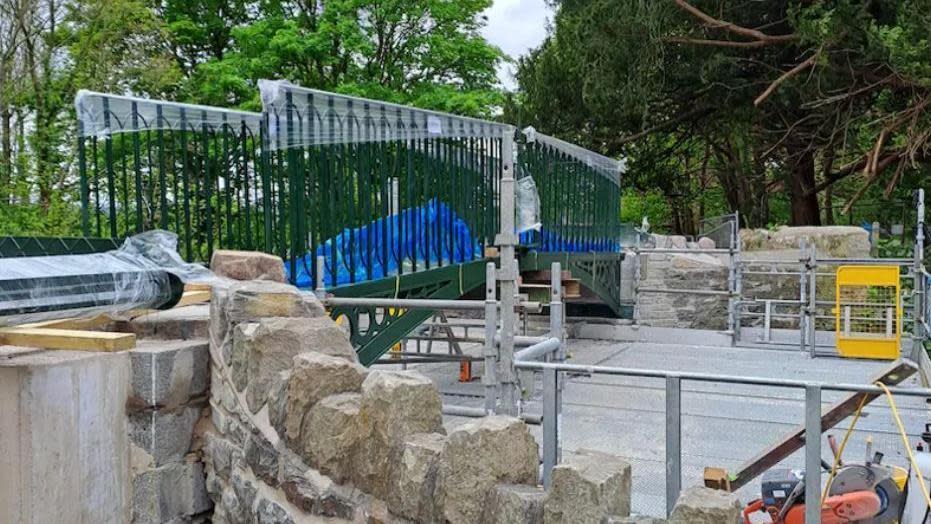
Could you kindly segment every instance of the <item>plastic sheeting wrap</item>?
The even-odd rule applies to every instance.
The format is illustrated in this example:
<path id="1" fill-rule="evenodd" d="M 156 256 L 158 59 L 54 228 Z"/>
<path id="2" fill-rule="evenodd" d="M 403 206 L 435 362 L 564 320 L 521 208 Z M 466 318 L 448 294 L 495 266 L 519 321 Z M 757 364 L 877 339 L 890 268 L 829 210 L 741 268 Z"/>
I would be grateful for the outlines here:
<path id="1" fill-rule="evenodd" d="M 528 175 L 518 180 L 516 185 L 517 231 L 518 234 L 530 231 L 539 231 L 542 225 L 540 221 L 540 199 L 535 182 L 532 177 Z"/>
<path id="2" fill-rule="evenodd" d="M 242 125 L 249 129 L 254 135 L 258 135 L 262 118 L 262 114 L 214 107 L 100 93 L 80 89 L 75 98 L 75 108 L 79 126 L 78 131 L 81 136 L 106 136 L 118 133 L 159 129 L 170 130 L 201 131 L 204 126 L 213 129 L 228 126 L 238 130 Z"/>
<path id="3" fill-rule="evenodd" d="M 273 150 L 319 145 L 443 138 L 500 139 L 505 132 L 513 132 L 514 128 L 509 125 L 395 104 L 343 95 L 300 87 L 283 80 L 258 80 L 264 112 L 268 115 L 269 147 Z"/>
<path id="4" fill-rule="evenodd" d="M 15 325 L 64 318 L 87 317 L 106 313 L 113 314 L 134 309 L 169 309 L 180 299 L 185 282 L 209 281 L 215 278 L 211 272 L 201 266 L 184 262 L 176 252 L 177 236 L 172 232 L 155 230 L 128 238 L 119 249 L 99 254 L 13 258 L 0 259 L 0 325 Z"/>
<path id="5" fill-rule="evenodd" d="M 317 247 L 314 251 L 297 258 L 296 275 L 292 280 L 290 262 L 285 260 L 285 275 L 300 288 L 314 287 L 310 272 L 314 266 L 315 256 L 323 256 L 325 260 L 325 285 L 331 287 L 335 271 L 337 285 L 350 284 L 350 259 L 354 259 L 354 282 L 369 281 L 366 262 L 371 257 L 372 279 L 377 279 L 398 274 L 398 259 L 403 258 L 404 274 L 414 271 L 409 260 L 416 259 L 418 268 L 424 269 L 428 259 L 431 267 L 464 262 L 482 257 L 478 239 L 473 236 L 467 224 L 448 206 L 434 199 L 424 206 L 404 210 L 399 214 L 377 220 L 368 225 L 353 229 L 351 236 L 348 229 Z M 382 263 L 380 255 L 385 244 L 388 252 L 387 267 Z M 436 232 L 440 230 L 442 224 L 442 233 L 438 252 Z M 334 267 L 332 255 L 334 246 L 337 259 Z M 447 229 L 451 222 L 452 230 Z M 350 236 L 355 242 L 349 242 Z"/>
<path id="6" fill-rule="evenodd" d="M 537 142 L 555 150 L 559 151 L 580 162 L 598 171 L 616 185 L 620 185 L 620 177 L 626 170 L 626 159 L 618 160 L 601 155 L 576 145 L 538 132 L 532 126 L 526 128 L 522 131 L 528 143 Z"/>

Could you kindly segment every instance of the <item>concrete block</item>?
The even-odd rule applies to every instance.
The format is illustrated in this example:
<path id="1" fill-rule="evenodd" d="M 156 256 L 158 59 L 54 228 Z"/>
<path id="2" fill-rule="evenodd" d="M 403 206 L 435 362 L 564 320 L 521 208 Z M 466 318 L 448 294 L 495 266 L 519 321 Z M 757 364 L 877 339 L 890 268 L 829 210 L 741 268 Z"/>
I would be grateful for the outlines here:
<path id="1" fill-rule="evenodd" d="M 130 450 L 129 431 L 125 408 L 129 396 L 130 360 L 128 353 L 100 353 L 57 351 L 35 351 L 21 352 L 0 346 L 0 495 L 0 513 L 5 521 L 30 524 L 61 523 L 92 524 L 129 522 L 131 509 Z"/>
<path id="2" fill-rule="evenodd" d="M 133 444 L 150 455 L 157 467 L 169 462 L 182 460 L 185 455 L 191 450 L 194 436 L 194 429 L 198 421 L 207 414 L 202 406 L 188 406 L 171 412 L 153 411 L 132 414 L 129 418 L 130 422 L 130 437 Z"/>
<path id="3" fill-rule="evenodd" d="M 187 461 L 173 463 L 143 472 L 135 477 L 132 482 L 133 500 L 132 520 L 134 524 L 162 523 L 175 518 L 197 515 L 209 510 L 212 506 L 206 490 L 204 467 L 203 463 L 194 461 Z"/>
<path id="4" fill-rule="evenodd" d="M 133 411 L 149 408 L 164 409 L 173 409 L 187 403 L 192 398 L 202 396 L 207 393 L 210 383 L 209 347 L 205 339 L 196 341 L 142 341 L 134 349 L 129 351 L 132 371 L 131 394 L 129 409 Z"/>

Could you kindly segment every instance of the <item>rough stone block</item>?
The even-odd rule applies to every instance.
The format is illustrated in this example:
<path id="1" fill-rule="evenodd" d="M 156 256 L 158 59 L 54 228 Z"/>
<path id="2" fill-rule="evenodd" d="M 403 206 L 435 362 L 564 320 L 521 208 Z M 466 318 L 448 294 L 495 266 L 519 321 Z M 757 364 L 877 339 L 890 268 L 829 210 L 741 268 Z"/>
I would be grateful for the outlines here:
<path id="1" fill-rule="evenodd" d="M 146 471 L 134 477 L 132 482 L 133 500 L 133 522 L 139 524 L 146 523 L 161 523 L 175 518 L 196 515 L 209 510 L 213 506 L 206 491 L 204 468 L 202 462 L 187 461 L 173 463 Z"/>
<path id="2" fill-rule="evenodd" d="M 255 520 L 256 524 L 294 524 L 294 520 L 280 504 L 268 499 L 260 499 L 256 507 L 255 516 Z"/>
<path id="3" fill-rule="evenodd" d="M 602 524 L 665 524 L 667 520 L 657 518 L 641 516 L 628 516 L 624 517 L 611 515 L 613 516 L 607 516 L 602 522 Z"/>
<path id="4" fill-rule="evenodd" d="M 232 335 L 232 346 L 229 364 L 230 374 L 233 384 L 237 391 L 244 391 L 248 384 L 248 355 L 251 350 L 254 335 L 259 324 L 252 322 L 245 322 L 237 325 L 233 328 Z"/>
<path id="5" fill-rule="evenodd" d="M 229 481 L 231 473 L 233 467 L 239 464 L 243 461 L 243 453 L 242 448 L 220 435 L 213 431 L 206 431 L 204 434 L 204 458 L 209 470 L 225 481 Z"/>
<path id="6" fill-rule="evenodd" d="M 241 468 L 237 468 L 233 470 L 230 484 L 239 503 L 243 508 L 247 508 L 250 513 L 255 501 L 258 490 L 258 488 L 254 480 L 248 477 L 246 473 Z"/>
<path id="7" fill-rule="evenodd" d="M 254 332 L 243 340 L 247 368 L 248 384 L 246 391 L 246 399 L 252 413 L 258 412 L 265 403 L 275 375 L 284 370 L 291 369 L 293 358 L 300 353 L 309 352 L 316 352 L 356 362 L 356 354 L 348 340 L 332 320 L 327 317 L 317 317 L 304 319 L 282 318 L 264 318 L 258 321 Z"/>
<path id="8" fill-rule="evenodd" d="M 700 237 L 697 242 L 697 246 L 701 249 L 716 249 L 716 244 L 714 240 L 710 238 L 706 237 Z"/>
<path id="9" fill-rule="evenodd" d="M 420 522 L 431 522 L 436 520 L 434 498 L 438 460 L 439 456 L 446 444 L 446 437 L 438 433 L 420 433 L 408 436 L 396 449 L 390 468 L 390 477 L 387 503 L 391 513 Z"/>
<path id="10" fill-rule="evenodd" d="M 211 258 L 210 269 L 218 276 L 242 281 L 249 280 L 263 280 L 285 283 L 284 265 L 282 259 L 270 254 L 255 251 L 215 250 Z"/>
<path id="11" fill-rule="evenodd" d="M 497 484 L 504 483 L 537 485 L 539 462 L 538 446 L 527 427 L 518 419 L 500 416 L 490 416 L 463 424 L 450 434 L 446 445 L 439 458 L 437 475 L 436 502 L 441 511 L 441 518 L 452 523 L 476 522 L 481 519 L 487 493 Z"/>
<path id="12" fill-rule="evenodd" d="M 281 372 L 276 376 L 270 389 L 267 402 L 269 423 L 276 432 L 280 439 L 284 440 L 285 432 L 285 427 L 288 399 L 288 390 L 292 372 L 289 369 Z M 298 436 L 300 428 L 297 429 Z"/>
<path id="13" fill-rule="evenodd" d="M 187 403 L 191 398 L 205 395 L 209 386 L 210 376 L 208 343 L 202 341 L 180 342 L 175 341 L 167 342 L 143 341 L 129 352 L 131 367 L 131 396 L 128 402 L 129 409 L 134 411 L 149 408 L 172 409 Z"/>
<path id="14" fill-rule="evenodd" d="M 288 388 L 285 415 L 285 432 L 283 436 L 289 442 L 298 442 L 304 418 L 310 407 L 325 397 L 335 394 L 349 392 L 359 392 L 365 375 L 365 369 L 358 364 L 343 358 L 334 357 L 320 353 L 310 352 L 297 355 L 293 360 Z"/>
<path id="15" fill-rule="evenodd" d="M 188 406 L 171 412 L 163 411 L 155 411 L 136 413 L 130 416 L 130 437 L 133 444 L 150 455 L 156 466 L 160 466 L 169 462 L 182 460 L 185 455 L 191 450 L 196 424 L 206 414 L 202 406 Z"/>
<path id="16" fill-rule="evenodd" d="M 482 519 L 483 524 L 543 524 L 543 505 L 545 493 L 541 487 L 535 486 L 506 484 L 496 486 L 488 493 Z"/>
<path id="17" fill-rule="evenodd" d="M 306 513 L 313 515 L 350 520 L 354 517 L 356 508 L 362 505 L 362 493 L 348 486 L 340 486 L 334 483 L 332 479 L 305 465 L 298 456 L 286 451 L 282 455 L 280 473 L 280 486 L 289 502 L 293 504 Z"/>
<path id="18" fill-rule="evenodd" d="M 735 494 L 702 486 L 697 486 L 686 489 L 682 492 L 669 518 L 669 524 L 736 524 L 740 521 L 741 505 L 739 500 Z"/>
<path id="19" fill-rule="evenodd" d="M 300 292 L 295 287 L 285 284 L 266 281 L 247 281 L 232 284 L 229 288 L 229 296 L 226 308 L 228 321 L 233 324 L 246 321 L 254 321 L 261 318 L 274 317 L 301 318 L 318 317 L 326 316 L 325 310 L 313 294 Z"/>
<path id="20" fill-rule="evenodd" d="M 607 515 L 626 516 L 630 513 L 631 467 L 628 463 L 615 456 L 599 452 L 583 450 L 567 456 L 565 462 L 554 467 L 551 486 L 544 504 L 545 519 L 547 523 L 600 523 Z"/>
<path id="21" fill-rule="evenodd" d="M 442 405 L 437 388 L 428 378 L 419 373 L 411 371 L 385 371 L 377 370 L 369 373 L 362 385 L 362 399 L 359 417 L 368 435 L 354 455 L 352 481 L 361 489 L 372 494 L 377 498 L 384 500 L 388 493 L 390 458 L 394 447 L 400 445 L 405 437 L 417 433 L 445 433 L 442 424 Z"/>
<path id="22" fill-rule="evenodd" d="M 246 442 L 244 449 L 244 457 L 246 462 L 256 476 L 267 484 L 274 487 L 277 486 L 278 470 L 278 452 L 272 444 L 259 432 L 254 432 L 249 437 Z"/>
<path id="23" fill-rule="evenodd" d="M 350 468 L 353 452 L 362 440 L 368 438 L 368 432 L 363 430 L 360 421 L 360 409 L 362 398 L 359 393 L 345 393 L 327 397 L 317 403 L 311 408 L 304 421 L 304 426 L 301 431 L 301 448 L 299 454 L 309 464 L 339 482 L 343 482 L 350 478 Z"/>

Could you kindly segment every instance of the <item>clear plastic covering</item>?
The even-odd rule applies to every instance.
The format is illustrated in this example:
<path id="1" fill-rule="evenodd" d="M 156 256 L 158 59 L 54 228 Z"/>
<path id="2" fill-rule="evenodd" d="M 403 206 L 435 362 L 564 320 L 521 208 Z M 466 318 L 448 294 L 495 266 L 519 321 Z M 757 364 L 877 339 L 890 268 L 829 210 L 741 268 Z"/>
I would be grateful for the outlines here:
<path id="1" fill-rule="evenodd" d="M 262 118 L 262 114 L 222 108 L 100 93 L 84 90 L 80 90 L 75 99 L 76 114 L 79 123 L 78 130 L 80 136 L 105 136 L 118 133 L 145 130 L 165 129 L 199 131 L 205 126 L 216 129 L 226 125 L 239 129 L 244 125 L 253 135 L 258 135 Z"/>
<path id="2" fill-rule="evenodd" d="M 620 177 L 626 170 L 626 159 L 618 160 L 601 155 L 576 145 L 538 132 L 532 126 L 524 129 L 523 133 L 528 143 L 537 142 L 561 152 L 574 158 L 599 172 L 617 185 L 620 185 Z"/>
<path id="3" fill-rule="evenodd" d="M 540 219 L 540 199 L 534 179 L 529 175 L 517 180 L 515 194 L 516 198 L 517 218 L 517 233 L 522 233 L 533 230 L 538 232 L 542 226 Z"/>
<path id="4" fill-rule="evenodd" d="M 217 278 L 203 266 L 184 262 L 176 252 L 177 235 L 166 231 L 154 230 L 128 238 L 119 249 L 97 254 L 12 258 L 3 259 L 0 269 L 0 325 L 14 325 L 63 318 L 88 317 L 106 313 L 113 314 L 135 309 L 155 309 L 172 306 L 180 297 L 185 282 L 211 282 Z"/>
<path id="5" fill-rule="evenodd" d="M 499 138 L 507 131 L 513 131 L 513 127 L 509 125 L 395 104 L 298 87 L 284 80 L 260 80 L 259 85 L 264 111 L 269 117 L 269 147 L 274 150 L 317 145 L 441 138 Z"/>

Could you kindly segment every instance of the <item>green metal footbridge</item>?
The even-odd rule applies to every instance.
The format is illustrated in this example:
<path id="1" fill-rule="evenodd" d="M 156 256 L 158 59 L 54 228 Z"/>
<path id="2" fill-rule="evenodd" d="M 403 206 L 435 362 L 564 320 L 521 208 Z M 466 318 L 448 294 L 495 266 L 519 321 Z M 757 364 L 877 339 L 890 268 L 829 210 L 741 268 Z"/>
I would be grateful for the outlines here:
<path id="1" fill-rule="evenodd" d="M 156 228 L 178 233 L 179 251 L 186 260 L 208 262 L 216 249 L 262 250 L 282 257 L 290 281 L 309 288 L 321 277 L 329 293 L 339 297 L 456 299 L 485 283 L 485 263 L 496 260 L 503 275 L 517 259 L 520 271 L 546 270 L 556 260 L 616 313 L 620 315 L 620 177 L 624 164 L 529 129 L 521 131 L 509 125 L 298 87 L 283 81 L 260 81 L 263 111 L 256 113 L 83 91 L 76 97 L 83 239 L 42 240 L 9 238 L 0 240 L 1 255 L 86 252 L 109 248 L 126 236 Z M 330 315 L 347 317 L 361 361 L 368 366 L 430 316 L 430 311 L 358 306 L 333 308 Z"/>

